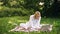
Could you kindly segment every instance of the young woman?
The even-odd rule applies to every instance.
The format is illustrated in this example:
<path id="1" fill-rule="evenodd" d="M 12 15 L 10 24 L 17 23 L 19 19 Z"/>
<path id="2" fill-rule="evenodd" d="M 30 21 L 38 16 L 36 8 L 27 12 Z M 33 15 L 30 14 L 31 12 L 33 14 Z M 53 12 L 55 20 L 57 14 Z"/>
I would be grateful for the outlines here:
<path id="1" fill-rule="evenodd" d="M 36 11 L 32 16 L 31 14 L 29 21 L 26 23 L 21 23 L 20 26 L 17 26 L 13 29 L 8 32 L 13 31 L 34 31 L 43 30 L 43 31 L 47 30 L 51 30 L 52 26 L 51 28 L 51 25 L 47 24 L 40 24 L 41 19 L 41 15 L 39 11 Z M 48 27 L 47 28 L 47 26 L 48 26 Z M 45 29 L 45 27 L 46 27 L 46 28 Z"/>
<path id="2" fill-rule="evenodd" d="M 20 26 L 18 26 L 11 30 L 9 31 L 15 31 L 26 30 L 32 29 L 32 30 L 36 29 L 40 29 L 42 27 L 40 25 L 41 15 L 39 11 L 36 11 L 35 14 L 31 15 L 29 21 L 26 23 L 21 23 Z"/>

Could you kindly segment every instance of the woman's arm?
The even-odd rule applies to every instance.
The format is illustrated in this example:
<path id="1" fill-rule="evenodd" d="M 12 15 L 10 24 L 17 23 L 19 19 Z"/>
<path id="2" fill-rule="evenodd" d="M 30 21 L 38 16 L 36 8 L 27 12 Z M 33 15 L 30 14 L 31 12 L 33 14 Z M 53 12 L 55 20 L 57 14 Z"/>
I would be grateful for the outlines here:
<path id="1" fill-rule="evenodd" d="M 40 17 L 38 22 L 38 26 L 40 26 L 41 17 Z"/>
<path id="2" fill-rule="evenodd" d="M 32 28 L 33 26 L 33 16 L 35 15 L 31 15 L 29 20 L 29 24 Z"/>
<path id="3" fill-rule="evenodd" d="M 39 19 L 39 24 L 41 20 L 41 16 Z"/>

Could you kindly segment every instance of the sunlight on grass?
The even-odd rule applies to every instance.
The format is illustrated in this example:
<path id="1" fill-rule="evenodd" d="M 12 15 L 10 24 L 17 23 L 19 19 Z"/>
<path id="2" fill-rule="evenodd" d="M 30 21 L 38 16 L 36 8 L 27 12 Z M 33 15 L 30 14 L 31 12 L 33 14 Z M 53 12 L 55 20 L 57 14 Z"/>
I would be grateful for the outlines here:
<path id="1" fill-rule="evenodd" d="M 7 32 L 12 29 L 17 25 L 20 25 L 20 23 L 26 23 L 27 22 L 29 18 L 28 18 L 25 16 L 26 17 L 16 16 L 14 17 L 6 17 L 0 18 L 0 28 L 1 26 L 0 30 L 1 34 L 29 34 L 25 32 Z M 58 19 L 52 18 L 42 18 L 41 20 L 41 24 L 52 24 L 53 26 L 53 30 L 50 32 L 30 32 L 30 34 L 59 34 L 60 33 L 59 29 L 60 31 L 59 27 L 60 29 L 59 25 L 60 27 L 60 19 L 56 18 Z"/>

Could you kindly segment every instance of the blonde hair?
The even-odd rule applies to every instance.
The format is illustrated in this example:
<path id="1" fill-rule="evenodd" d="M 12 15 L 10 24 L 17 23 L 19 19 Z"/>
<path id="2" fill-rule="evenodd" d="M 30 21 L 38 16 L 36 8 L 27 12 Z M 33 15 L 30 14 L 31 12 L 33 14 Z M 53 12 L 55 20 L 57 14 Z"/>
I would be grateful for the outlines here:
<path id="1" fill-rule="evenodd" d="M 42 16 L 41 15 L 39 11 L 36 11 L 34 15 L 35 20 L 36 18 L 37 14 L 38 15 Z"/>

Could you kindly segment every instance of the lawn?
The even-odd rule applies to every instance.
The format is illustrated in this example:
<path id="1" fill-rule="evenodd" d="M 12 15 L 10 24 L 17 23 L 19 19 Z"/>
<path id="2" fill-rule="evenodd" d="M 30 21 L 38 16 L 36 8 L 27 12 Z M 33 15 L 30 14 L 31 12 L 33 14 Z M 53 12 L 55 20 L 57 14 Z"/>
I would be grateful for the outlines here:
<path id="1" fill-rule="evenodd" d="M 29 15 L 28 17 L 26 16 L 16 16 L 12 17 L 1 17 L 0 20 L 0 34 L 29 34 L 26 32 L 7 32 L 16 26 L 17 23 L 19 25 L 21 23 L 26 23 L 29 19 Z M 52 24 L 53 26 L 53 30 L 50 32 L 30 32 L 30 34 L 60 34 L 60 18 L 43 18 L 42 16 L 41 23 L 42 24 Z"/>

